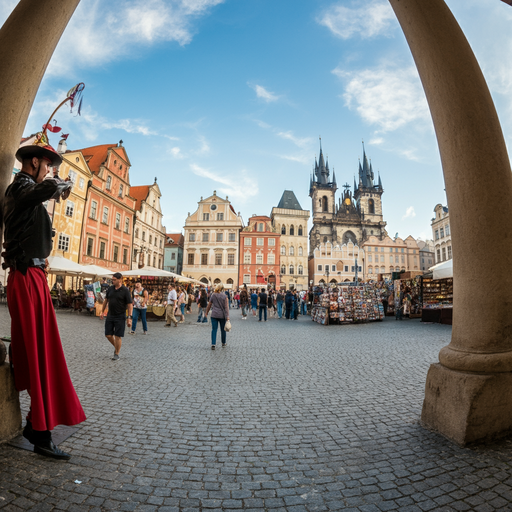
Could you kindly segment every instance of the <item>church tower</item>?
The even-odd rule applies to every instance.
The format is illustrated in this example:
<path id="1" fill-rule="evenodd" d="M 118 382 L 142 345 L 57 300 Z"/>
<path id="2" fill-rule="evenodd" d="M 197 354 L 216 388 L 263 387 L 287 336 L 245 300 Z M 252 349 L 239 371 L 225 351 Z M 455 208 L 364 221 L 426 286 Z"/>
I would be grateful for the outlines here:
<path id="1" fill-rule="evenodd" d="M 329 166 L 324 160 L 320 138 L 320 151 L 318 163 L 315 157 L 314 172 L 310 179 L 310 188 L 309 195 L 312 199 L 313 227 L 310 232 L 310 249 L 311 251 L 322 241 L 326 238 L 331 241 L 333 237 L 333 222 L 336 212 L 335 194 L 337 189 L 335 174 L 333 168 L 333 176 L 331 181 Z"/>

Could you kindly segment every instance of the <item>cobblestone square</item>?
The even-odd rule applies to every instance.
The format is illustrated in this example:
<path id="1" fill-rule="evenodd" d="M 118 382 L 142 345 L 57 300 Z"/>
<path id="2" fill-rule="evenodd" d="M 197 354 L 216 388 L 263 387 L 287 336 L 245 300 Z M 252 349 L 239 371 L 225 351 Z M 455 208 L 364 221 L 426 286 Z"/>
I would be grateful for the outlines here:
<path id="1" fill-rule="evenodd" d="M 426 374 L 430 363 L 438 361 L 438 351 L 450 341 L 451 327 L 412 320 L 397 321 L 389 317 L 381 323 L 323 327 L 302 316 L 295 322 L 272 318 L 259 324 L 254 316 L 243 322 L 239 310 L 231 310 L 233 329 L 228 335 L 228 347 L 210 351 L 210 326 L 196 323 L 194 313 L 176 328 L 165 328 L 163 322 L 149 322 L 149 335 L 125 336 L 119 362 L 111 361 L 113 350 L 103 335 L 102 320 L 64 311 L 57 314 L 70 373 L 88 418 L 60 447 L 72 454 L 71 462 L 59 462 L 4 444 L 0 446 L 0 509 L 8 511 L 33 510 L 103 511 L 107 510 L 176 512 L 202 510 L 345 511 L 512 511 L 512 443 L 506 440 L 482 447 L 462 449 L 419 426 Z M 3 333 L 10 332 L 8 309 L 1 307 L 0 324 Z M 26 393 L 21 393 L 24 414 L 28 404 Z"/>

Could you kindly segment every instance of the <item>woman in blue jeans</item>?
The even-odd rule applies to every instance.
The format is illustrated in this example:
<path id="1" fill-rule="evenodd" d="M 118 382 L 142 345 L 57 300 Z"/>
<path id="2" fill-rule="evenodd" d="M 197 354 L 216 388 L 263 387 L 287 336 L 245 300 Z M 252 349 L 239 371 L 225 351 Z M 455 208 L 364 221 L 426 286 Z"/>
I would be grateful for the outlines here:
<path id="1" fill-rule="evenodd" d="M 222 283 L 219 283 L 216 287 L 210 298 L 206 311 L 207 316 L 210 310 L 212 311 L 211 320 L 212 327 L 211 340 L 211 349 L 215 351 L 216 344 L 217 330 L 220 323 L 222 347 L 226 347 L 226 332 L 224 329 L 226 322 L 229 318 L 229 309 L 228 298 L 224 292 L 224 287 Z"/>

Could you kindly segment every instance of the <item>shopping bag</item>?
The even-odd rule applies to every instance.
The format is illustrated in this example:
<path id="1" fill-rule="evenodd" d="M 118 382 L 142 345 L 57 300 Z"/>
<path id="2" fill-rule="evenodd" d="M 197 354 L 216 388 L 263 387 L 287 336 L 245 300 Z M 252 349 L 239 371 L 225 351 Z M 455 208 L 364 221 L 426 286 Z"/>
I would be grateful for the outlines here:
<path id="1" fill-rule="evenodd" d="M 230 320 L 227 320 L 224 328 L 224 331 L 229 332 L 231 331 L 232 326 Z"/>

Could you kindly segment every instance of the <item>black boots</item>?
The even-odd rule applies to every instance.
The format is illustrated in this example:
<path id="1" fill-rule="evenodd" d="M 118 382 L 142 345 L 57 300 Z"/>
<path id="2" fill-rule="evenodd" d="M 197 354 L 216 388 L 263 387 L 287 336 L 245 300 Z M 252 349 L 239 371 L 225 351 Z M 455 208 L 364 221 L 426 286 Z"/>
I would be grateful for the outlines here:
<path id="1" fill-rule="evenodd" d="M 50 457 L 61 460 L 69 460 L 71 456 L 58 448 L 53 442 L 50 431 L 37 431 L 32 428 L 31 422 L 27 420 L 27 423 L 23 431 L 23 435 L 30 443 L 34 445 L 34 452 L 44 456 Z"/>

